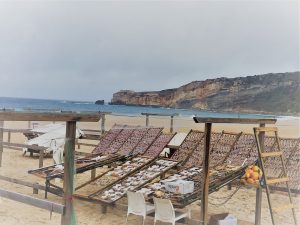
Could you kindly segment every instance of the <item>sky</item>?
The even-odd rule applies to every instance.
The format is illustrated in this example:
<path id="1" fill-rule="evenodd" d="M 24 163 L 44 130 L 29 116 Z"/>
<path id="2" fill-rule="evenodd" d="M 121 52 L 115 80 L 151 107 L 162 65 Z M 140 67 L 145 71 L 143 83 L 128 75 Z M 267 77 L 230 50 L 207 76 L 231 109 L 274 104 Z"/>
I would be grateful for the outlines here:
<path id="1" fill-rule="evenodd" d="M 300 53 L 299 1 L 244 0 L 234 1 L 221 0 L 199 1 L 56 1 L 12 1 L 0 1 L 0 96 L 32 98 L 93 101 L 99 99 L 110 101 L 114 92 L 121 90 L 152 91 L 178 87 L 191 81 L 222 77 L 235 77 L 271 73 L 300 71 Z"/>

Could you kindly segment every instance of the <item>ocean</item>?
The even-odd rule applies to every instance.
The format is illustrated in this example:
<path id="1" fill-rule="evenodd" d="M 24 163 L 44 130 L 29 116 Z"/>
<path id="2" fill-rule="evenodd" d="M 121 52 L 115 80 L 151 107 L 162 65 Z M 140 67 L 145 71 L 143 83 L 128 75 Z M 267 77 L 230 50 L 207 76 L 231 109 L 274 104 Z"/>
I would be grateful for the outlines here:
<path id="1" fill-rule="evenodd" d="M 204 117 L 211 117 L 234 118 L 277 118 L 279 117 L 274 115 L 256 114 L 236 113 L 232 113 L 214 112 L 198 110 L 186 109 L 180 109 L 157 107 L 128 106 L 122 105 L 97 105 L 93 102 L 85 101 L 56 100 L 33 99 L 27 98 L 22 98 L 0 97 L 0 109 L 20 111 L 25 111 L 29 110 L 34 111 L 62 111 L 85 112 L 112 112 L 112 114 L 117 115 L 137 116 L 144 112 L 145 113 L 150 113 L 169 114 L 178 113 L 182 117 L 191 117 L 195 116 Z"/>

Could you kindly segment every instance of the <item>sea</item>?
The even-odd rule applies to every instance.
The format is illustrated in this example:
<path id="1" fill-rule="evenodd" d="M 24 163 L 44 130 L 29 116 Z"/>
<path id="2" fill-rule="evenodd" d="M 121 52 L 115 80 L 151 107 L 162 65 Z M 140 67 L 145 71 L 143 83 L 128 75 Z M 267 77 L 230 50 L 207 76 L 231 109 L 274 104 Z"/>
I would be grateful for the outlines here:
<path id="1" fill-rule="evenodd" d="M 12 111 L 36 111 L 40 112 L 59 111 L 86 112 L 110 112 L 114 115 L 138 116 L 142 113 L 147 113 L 170 114 L 177 113 L 181 117 L 191 117 L 195 116 L 202 117 L 209 117 L 232 118 L 270 118 L 285 119 L 291 116 L 281 116 L 261 114 L 232 113 L 222 112 L 216 112 L 199 110 L 189 109 L 166 108 L 162 107 L 129 106 L 125 105 L 112 105 L 106 104 L 102 105 L 98 105 L 91 101 L 83 101 L 61 100 L 34 99 L 26 98 L 0 97 L 0 110 Z"/>

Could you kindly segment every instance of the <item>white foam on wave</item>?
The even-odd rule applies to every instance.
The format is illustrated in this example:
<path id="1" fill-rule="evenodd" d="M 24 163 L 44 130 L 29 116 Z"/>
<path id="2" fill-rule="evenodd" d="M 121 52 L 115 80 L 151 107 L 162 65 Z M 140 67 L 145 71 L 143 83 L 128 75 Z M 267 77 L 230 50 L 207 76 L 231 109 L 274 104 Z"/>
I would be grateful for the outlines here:
<path id="1" fill-rule="evenodd" d="M 277 120 L 282 121 L 296 120 L 300 122 L 300 117 L 294 116 L 279 116 L 278 115 Z"/>
<path id="2" fill-rule="evenodd" d="M 95 103 L 89 102 L 75 102 L 72 104 L 79 105 L 88 105 L 93 104 Z"/>

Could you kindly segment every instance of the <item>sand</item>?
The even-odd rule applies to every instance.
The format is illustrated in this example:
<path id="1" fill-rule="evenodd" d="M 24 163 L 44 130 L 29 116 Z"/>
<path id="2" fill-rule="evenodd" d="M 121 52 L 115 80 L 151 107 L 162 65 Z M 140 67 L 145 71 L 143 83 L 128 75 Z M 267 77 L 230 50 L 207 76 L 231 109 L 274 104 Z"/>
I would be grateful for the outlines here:
<path id="1" fill-rule="evenodd" d="M 209 214 L 228 212 L 234 215 L 238 218 L 241 225 L 254 224 L 255 206 L 255 189 L 243 187 L 225 204 L 218 206 L 216 204 L 222 203 L 235 189 L 228 191 L 226 187 L 214 193 L 209 196 Z M 41 225 L 56 225 L 60 224 L 61 215 L 53 213 L 50 220 L 50 212 L 6 199 L 0 197 L 0 225 Z M 109 208 L 106 214 L 101 214 L 101 205 L 76 199 L 74 201 L 78 224 L 85 225 L 114 224 L 112 225 L 124 224 L 126 212 L 123 210 Z M 0 169 L 0 175 L 7 176 L 33 182 L 44 184 L 44 180 L 28 174 L 27 171 L 38 167 L 38 157 L 22 156 L 22 152 L 6 149 L 4 149 L 3 158 L 3 165 Z M 300 137 L 299 121 L 291 119 L 278 121 L 279 133 L 280 137 Z M 146 121 L 144 117 L 107 116 L 106 127 L 108 130 L 114 123 L 121 124 L 144 125 Z M 190 117 L 182 119 L 175 118 L 174 123 L 174 128 L 176 132 L 187 132 L 190 128 L 203 130 L 203 125 L 195 124 Z M 44 195 L 44 191 L 39 191 L 38 195 L 33 194 L 31 188 L 26 187 L 10 183 L 4 181 L 0 181 L 0 187 L 9 190 L 34 196 L 43 199 Z M 252 133 L 253 125 L 213 125 L 213 131 L 220 131 L 224 129 L 228 131 Z M 262 225 L 266 225 L 271 224 L 267 201 L 265 192 L 263 193 L 262 216 Z M 166 118 L 159 117 L 157 118 L 150 118 L 150 125 L 166 127 L 166 132 L 171 122 Z M 281 225 L 292 224 L 290 211 L 288 210 L 283 213 L 275 216 Z M 273 193 L 274 204 L 280 204 L 287 201 L 287 196 L 281 193 Z M 15 128 L 27 128 L 27 122 L 6 122 L 4 127 Z M 198 219 L 200 210 L 198 202 L 191 204 L 192 212 L 192 218 Z M 79 127 L 90 129 L 99 129 L 100 123 L 79 123 Z M 25 137 L 21 134 L 12 134 L 12 142 L 20 143 L 24 143 Z M 298 221 L 300 221 L 300 196 L 294 196 Z M 141 218 L 132 215 L 129 220 L 129 224 L 136 225 L 141 224 Z M 90 177 L 90 173 L 88 172 L 77 177 L 76 184 L 83 182 Z M 48 200 L 61 203 L 61 198 L 49 193 Z M 52 165 L 52 158 L 46 158 L 43 165 Z M 86 147 L 82 146 L 80 151 L 90 152 L 93 147 Z M 146 224 L 153 224 L 153 218 L 147 218 Z M 4 140 L 8 137 L 5 133 Z M 90 141 L 92 144 L 98 142 Z"/>

